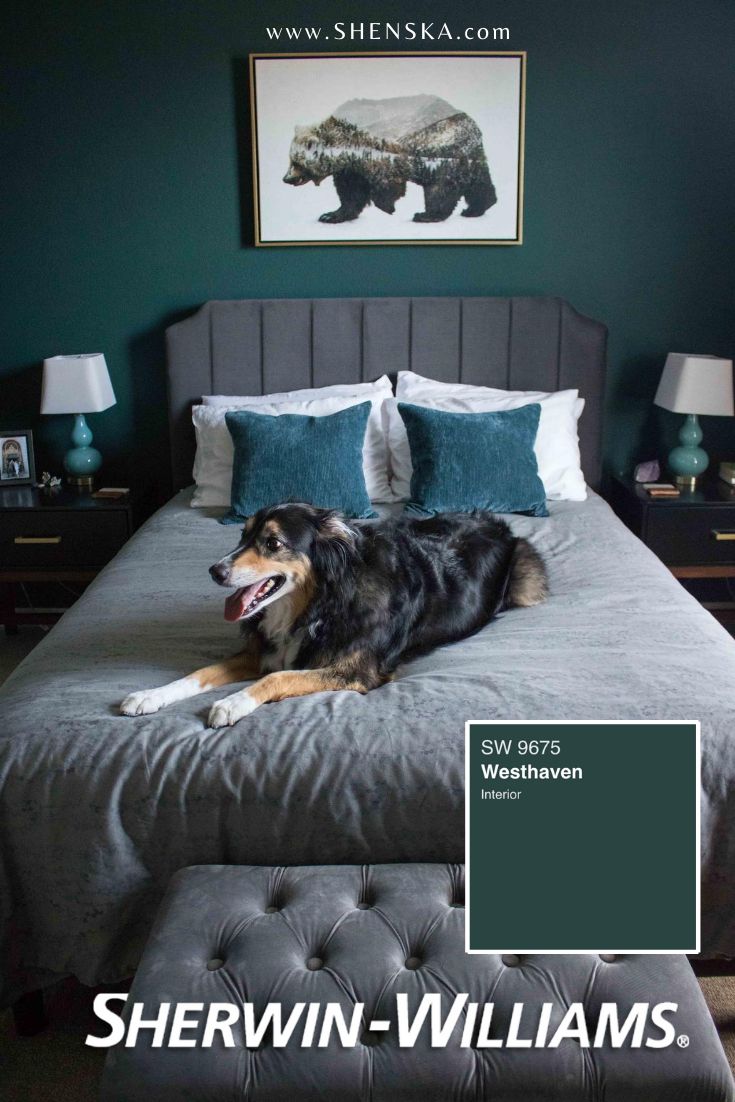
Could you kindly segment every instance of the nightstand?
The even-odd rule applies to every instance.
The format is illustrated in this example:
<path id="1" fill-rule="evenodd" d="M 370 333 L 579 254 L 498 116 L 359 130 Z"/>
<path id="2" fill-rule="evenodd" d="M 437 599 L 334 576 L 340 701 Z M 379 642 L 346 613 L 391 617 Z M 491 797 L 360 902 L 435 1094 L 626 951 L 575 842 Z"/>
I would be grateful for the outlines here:
<path id="1" fill-rule="evenodd" d="M 55 622 L 61 613 L 56 611 L 17 610 L 18 587 L 27 583 L 59 583 L 86 585 L 126 542 L 150 510 L 147 493 L 133 491 L 116 500 L 96 499 L 90 495 L 61 489 L 47 493 L 31 487 L 0 488 L 0 620 L 9 634 L 16 631 L 19 624 Z"/>
<path id="2" fill-rule="evenodd" d="M 674 576 L 681 580 L 735 579 L 735 489 L 714 475 L 702 481 L 697 490 L 687 492 L 683 490 L 678 498 L 651 498 L 641 486 L 629 478 L 614 477 L 607 499 L 619 517 L 669 568 Z M 735 609 L 733 604 L 731 608 L 709 608 L 718 618 L 731 620 Z"/>

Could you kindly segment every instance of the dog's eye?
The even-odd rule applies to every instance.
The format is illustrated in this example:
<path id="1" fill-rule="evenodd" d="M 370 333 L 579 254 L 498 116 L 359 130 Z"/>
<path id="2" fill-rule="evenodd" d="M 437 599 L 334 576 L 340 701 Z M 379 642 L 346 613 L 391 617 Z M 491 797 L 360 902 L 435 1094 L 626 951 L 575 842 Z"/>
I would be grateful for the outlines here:
<path id="1" fill-rule="evenodd" d="M 265 542 L 266 549 L 270 552 L 275 552 L 279 550 L 283 545 L 281 540 L 274 536 L 268 536 Z"/>

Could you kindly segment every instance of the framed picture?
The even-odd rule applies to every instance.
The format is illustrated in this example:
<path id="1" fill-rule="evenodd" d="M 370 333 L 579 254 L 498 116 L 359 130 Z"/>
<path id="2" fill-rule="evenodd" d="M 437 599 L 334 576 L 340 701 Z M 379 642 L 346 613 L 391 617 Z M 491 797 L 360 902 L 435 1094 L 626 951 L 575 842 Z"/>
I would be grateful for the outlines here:
<path id="1" fill-rule="evenodd" d="M 0 486 L 12 486 L 35 484 L 35 472 L 32 431 L 28 429 L 13 432 L 0 430 Z"/>
<path id="2" fill-rule="evenodd" d="M 526 53 L 522 52 L 418 53 L 250 54 L 250 80 L 256 245 L 393 244 L 520 244 L 522 239 L 523 163 Z"/>

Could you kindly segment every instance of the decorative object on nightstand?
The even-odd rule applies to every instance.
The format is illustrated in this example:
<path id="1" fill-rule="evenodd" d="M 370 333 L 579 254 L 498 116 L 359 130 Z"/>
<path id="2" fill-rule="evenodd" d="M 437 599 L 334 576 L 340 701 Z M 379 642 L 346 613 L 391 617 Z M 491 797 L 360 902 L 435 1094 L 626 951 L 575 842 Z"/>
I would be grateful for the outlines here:
<path id="1" fill-rule="evenodd" d="M 719 477 L 730 486 L 735 486 L 735 462 L 721 462 L 719 466 Z"/>
<path id="2" fill-rule="evenodd" d="M 702 432 L 698 422 L 698 415 L 732 416 L 735 412 L 733 401 L 732 360 L 712 356 L 669 353 L 654 400 L 656 405 L 673 412 L 687 414 L 679 435 L 679 446 L 673 449 L 668 458 L 669 467 L 674 474 L 678 485 L 693 489 L 709 464 L 709 456 L 701 446 Z"/>
<path id="3" fill-rule="evenodd" d="M 0 487 L 32 485 L 35 479 L 35 474 L 32 431 L 27 429 L 12 431 L 0 431 Z"/>
<path id="4" fill-rule="evenodd" d="M 104 411 L 114 405 L 116 401 L 104 355 L 97 353 L 91 354 L 62 355 L 48 358 L 44 361 L 41 414 L 74 414 L 74 425 L 71 437 L 73 446 L 64 456 L 64 465 L 70 483 L 79 489 L 92 490 L 94 475 L 101 466 L 102 456 L 96 448 L 91 447 L 93 437 L 85 418 L 84 413 Z"/>
<path id="5" fill-rule="evenodd" d="M 656 459 L 639 463 L 634 470 L 634 480 L 639 483 L 653 482 L 659 479 L 661 471 L 659 461 Z"/>
<path id="6" fill-rule="evenodd" d="M 44 471 L 42 474 L 41 479 L 37 484 L 37 488 L 45 492 L 49 493 L 58 491 L 62 485 L 62 481 L 60 477 L 54 476 L 48 471 Z"/>

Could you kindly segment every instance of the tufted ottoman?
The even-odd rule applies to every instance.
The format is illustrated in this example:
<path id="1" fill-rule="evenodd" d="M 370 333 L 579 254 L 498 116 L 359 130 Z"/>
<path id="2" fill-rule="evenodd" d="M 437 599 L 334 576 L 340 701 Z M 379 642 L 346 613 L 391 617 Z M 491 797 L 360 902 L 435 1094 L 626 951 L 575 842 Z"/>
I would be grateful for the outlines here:
<path id="1" fill-rule="evenodd" d="M 701 993 L 685 956 L 626 956 L 604 959 L 591 955 L 506 956 L 468 955 L 464 952 L 463 866 L 435 864 L 293 867 L 197 866 L 174 875 L 129 994 L 124 1016 L 129 1023 L 132 1003 L 144 1003 L 143 1019 L 167 1015 L 163 1047 L 152 1048 L 153 1029 L 142 1030 L 132 1048 L 120 1044 L 109 1050 L 101 1091 L 106 1102 L 181 1102 L 185 1100 L 254 1102 L 432 1100 L 663 1102 L 733 1102 L 733 1081 Z M 431 1047 L 428 1017 L 412 1048 L 398 1045 L 399 995 L 410 1017 L 427 994 L 439 995 L 442 1020 L 446 1021 L 457 993 L 467 994 L 444 1046 Z M 305 1003 L 290 1041 L 280 1048 L 272 1026 L 250 1048 L 245 1046 L 243 1003 L 253 1004 L 254 1026 L 268 1003 L 281 1003 L 284 1024 L 297 1003 Z M 631 1047 L 637 1020 L 619 1048 L 611 1046 L 609 1031 L 594 1048 L 600 1022 L 609 1023 L 609 1003 L 615 1004 L 620 1027 L 635 1004 L 642 1004 L 639 1047 Z M 326 1003 L 337 1003 L 356 1043 L 341 1045 L 335 1033 L 319 1047 Z M 665 1015 L 674 1027 L 667 1047 L 647 1046 L 665 1034 L 651 1019 L 652 1008 L 659 1003 L 676 1003 Z M 528 1044 L 542 1032 L 546 1047 L 513 1047 L 513 1037 Z M 172 1022 L 175 1003 L 194 1004 L 178 1011 L 191 1026 Z M 231 1038 L 210 1024 L 229 1019 Z M 173 1036 L 197 1047 L 166 1047 Z M 484 1004 L 493 1004 L 492 1017 L 482 1022 Z M 365 1004 L 359 1021 L 352 1014 L 357 1003 Z M 587 1029 L 591 1047 L 585 1047 L 580 1027 Z"/>

